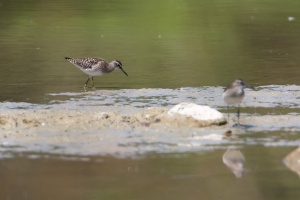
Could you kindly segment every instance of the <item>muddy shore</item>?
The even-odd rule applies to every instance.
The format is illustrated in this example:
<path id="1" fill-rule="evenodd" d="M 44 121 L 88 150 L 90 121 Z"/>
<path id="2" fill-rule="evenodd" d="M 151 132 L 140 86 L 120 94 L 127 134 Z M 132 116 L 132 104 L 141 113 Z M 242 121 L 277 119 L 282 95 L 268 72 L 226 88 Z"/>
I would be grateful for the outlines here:
<path id="1" fill-rule="evenodd" d="M 167 111 L 176 104 L 184 101 L 199 104 L 205 102 L 205 104 L 218 109 L 218 105 L 222 105 L 222 99 L 215 97 L 223 91 L 219 88 L 210 88 L 167 90 L 150 89 L 140 90 L 104 91 L 99 91 L 81 94 L 62 94 L 52 95 L 53 101 L 48 104 L 38 105 L 23 103 L 5 102 L 1 104 L 0 123 L 0 156 L 6 156 L 11 152 L 26 152 L 30 151 L 62 154 L 83 155 L 116 155 L 129 156 L 151 152 L 160 152 L 164 153 L 175 152 L 196 151 L 214 148 L 222 148 L 228 145 L 237 145 L 247 142 L 253 144 L 274 145 L 291 145 L 296 146 L 300 144 L 296 136 L 300 129 L 300 117 L 296 112 L 299 106 L 297 96 L 293 92 L 287 102 L 285 97 L 287 93 L 278 93 L 275 97 L 273 91 L 269 91 L 271 87 L 253 92 L 248 92 L 242 110 L 240 127 L 235 126 L 237 121 L 235 108 L 230 110 L 229 123 L 219 122 L 215 123 L 198 121 L 192 118 L 184 116 L 170 116 Z M 295 86 L 289 86 L 284 90 L 292 90 Z M 224 112 L 227 120 L 226 109 L 222 106 Z M 164 93 L 163 99 L 156 100 Z M 251 102 L 255 96 L 255 103 Z M 291 109 L 290 102 L 294 103 Z M 244 107 L 251 105 L 256 107 Z M 249 133 L 249 139 L 245 139 Z M 267 136 L 260 133 L 270 134 Z M 259 133 L 256 137 L 252 136 Z"/>

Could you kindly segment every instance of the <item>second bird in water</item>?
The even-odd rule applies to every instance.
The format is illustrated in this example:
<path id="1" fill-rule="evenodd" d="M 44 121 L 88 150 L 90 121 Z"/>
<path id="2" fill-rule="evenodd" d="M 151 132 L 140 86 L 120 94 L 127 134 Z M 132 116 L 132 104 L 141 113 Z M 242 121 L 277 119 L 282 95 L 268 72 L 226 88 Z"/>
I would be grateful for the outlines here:
<path id="1" fill-rule="evenodd" d="M 84 86 L 84 88 L 86 88 L 89 81 L 91 79 L 92 86 L 94 86 L 93 79 L 94 76 L 100 76 L 111 72 L 117 68 L 121 70 L 124 74 L 128 76 L 128 75 L 124 70 L 122 67 L 122 63 L 120 61 L 116 60 L 113 61 L 109 63 L 103 59 L 101 58 L 93 58 L 89 57 L 81 58 L 74 58 L 66 57 L 64 58 L 73 64 L 80 69 L 80 70 L 89 75 L 89 77 L 86 82 Z"/>
<path id="2" fill-rule="evenodd" d="M 228 110 L 228 106 L 231 105 L 237 104 L 238 105 L 238 109 L 237 113 L 238 117 L 238 126 L 240 123 L 239 124 L 240 110 L 240 105 L 245 95 L 245 91 L 244 90 L 245 88 L 249 88 L 254 89 L 253 87 L 246 84 L 243 80 L 239 79 L 237 79 L 231 84 L 226 87 L 222 95 L 223 100 L 227 103 L 227 112 Z M 229 118 L 229 111 L 228 113 L 228 120 Z"/>

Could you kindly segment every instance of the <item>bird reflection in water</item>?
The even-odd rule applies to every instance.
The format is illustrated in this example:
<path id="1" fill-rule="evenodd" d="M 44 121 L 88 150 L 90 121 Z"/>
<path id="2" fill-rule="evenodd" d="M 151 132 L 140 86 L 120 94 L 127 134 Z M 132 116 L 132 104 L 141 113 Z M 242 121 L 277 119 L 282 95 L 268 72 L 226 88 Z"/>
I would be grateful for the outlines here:
<path id="1" fill-rule="evenodd" d="M 298 174 L 299 177 L 300 175 L 300 147 L 299 147 L 293 151 L 286 156 L 283 160 L 283 162 L 286 166 L 287 167 L 292 171 Z"/>
<path id="2" fill-rule="evenodd" d="M 223 155 L 223 162 L 231 171 L 236 177 L 236 178 L 240 178 L 244 175 L 245 169 L 244 170 L 245 159 L 244 155 L 239 150 L 229 147 Z"/>

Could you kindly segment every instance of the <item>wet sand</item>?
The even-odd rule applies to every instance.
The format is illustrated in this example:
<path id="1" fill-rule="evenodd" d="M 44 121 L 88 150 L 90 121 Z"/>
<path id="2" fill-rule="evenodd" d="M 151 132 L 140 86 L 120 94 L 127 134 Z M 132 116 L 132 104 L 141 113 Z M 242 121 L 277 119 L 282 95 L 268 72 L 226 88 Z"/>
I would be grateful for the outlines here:
<path id="1" fill-rule="evenodd" d="M 200 92 L 195 93 L 196 89 L 153 89 L 91 92 L 83 94 L 69 94 L 69 100 L 58 100 L 60 95 L 52 95 L 54 104 L 38 105 L 23 103 L 2 103 L 0 118 L 0 146 L 1 156 L 6 156 L 11 152 L 33 151 L 50 153 L 80 155 L 106 155 L 129 156 L 143 154 L 149 152 L 159 152 L 163 153 L 174 152 L 196 151 L 214 148 L 222 148 L 222 145 L 239 144 L 249 141 L 243 140 L 244 135 L 265 132 L 278 132 L 297 133 L 300 129 L 300 116 L 294 112 L 289 112 L 289 106 L 286 110 L 282 108 L 278 114 L 273 111 L 278 108 L 278 104 L 294 102 L 294 109 L 298 108 L 296 95 L 291 94 L 289 101 L 285 100 L 286 93 L 274 92 L 268 87 L 260 91 L 252 92 L 247 92 L 241 115 L 241 127 L 234 126 L 237 121 L 235 109 L 231 109 L 229 123 L 220 122 L 216 123 L 200 122 L 192 118 L 178 115 L 172 116 L 168 115 L 168 111 L 173 105 L 182 101 L 188 101 L 196 103 L 203 102 L 212 107 L 216 107 L 215 103 L 222 105 L 221 98 L 213 97 L 220 93 L 221 89 L 212 87 L 196 90 Z M 300 141 L 286 138 L 281 134 L 275 134 L 271 137 L 265 138 L 255 137 L 248 140 L 258 145 L 261 141 L 265 145 L 298 145 Z M 268 114 L 248 113 L 249 110 L 253 112 L 259 110 L 267 110 Z M 157 101 L 158 96 L 164 93 L 163 100 Z M 161 106 L 161 102 L 168 102 L 168 106 Z M 256 104 L 256 108 L 244 106 Z M 226 111 L 224 103 L 221 110 Z M 254 103 L 249 100 L 256 98 Z M 152 106 L 156 100 L 157 106 Z M 199 95 L 203 91 L 206 95 Z M 196 100 L 196 96 L 203 97 Z M 107 105 L 110 101 L 114 105 Z M 105 102 L 100 101 L 105 98 Z"/>
<path id="2" fill-rule="evenodd" d="M 264 129 L 273 130 L 285 128 L 295 132 L 298 128 L 290 128 L 296 123 L 300 121 L 300 116 L 287 115 L 249 116 L 242 115 L 241 121 L 242 125 L 239 129 L 230 125 L 211 125 L 200 123 L 195 120 L 181 116 L 171 117 L 167 115 L 167 109 L 155 108 L 140 109 L 140 112 L 134 112 L 131 114 L 124 114 L 116 112 L 107 112 L 108 107 L 95 107 L 91 110 L 8 110 L 0 115 L 1 143 L 2 149 L 6 148 L 15 151 L 36 151 L 82 155 L 112 154 L 117 155 L 137 154 L 152 151 L 159 151 L 166 152 L 201 149 L 207 144 L 209 145 L 226 143 L 241 133 L 261 131 Z M 237 117 L 234 116 L 229 119 L 235 121 Z M 227 135 L 229 129 L 231 134 Z M 246 121 L 248 125 L 243 125 Z M 271 128 L 269 124 L 273 124 Z"/>

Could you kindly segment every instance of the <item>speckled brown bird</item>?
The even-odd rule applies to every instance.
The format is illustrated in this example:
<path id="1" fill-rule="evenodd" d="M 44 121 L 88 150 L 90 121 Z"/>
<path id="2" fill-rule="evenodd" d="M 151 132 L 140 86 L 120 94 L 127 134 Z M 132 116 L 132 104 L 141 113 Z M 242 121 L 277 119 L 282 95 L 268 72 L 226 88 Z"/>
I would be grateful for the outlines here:
<path id="1" fill-rule="evenodd" d="M 101 58 L 93 58 L 89 57 L 79 58 L 75 58 L 65 57 L 65 59 L 73 64 L 80 69 L 80 70 L 89 75 L 89 77 L 86 82 L 84 86 L 84 88 L 86 88 L 89 81 L 91 79 L 92 86 L 94 86 L 93 79 L 94 76 L 101 76 L 101 75 L 109 73 L 113 71 L 117 68 L 121 70 L 127 77 L 128 75 L 124 70 L 122 67 L 122 63 L 120 61 L 116 60 L 115 60 L 111 62 L 110 63 L 105 60 Z"/>

